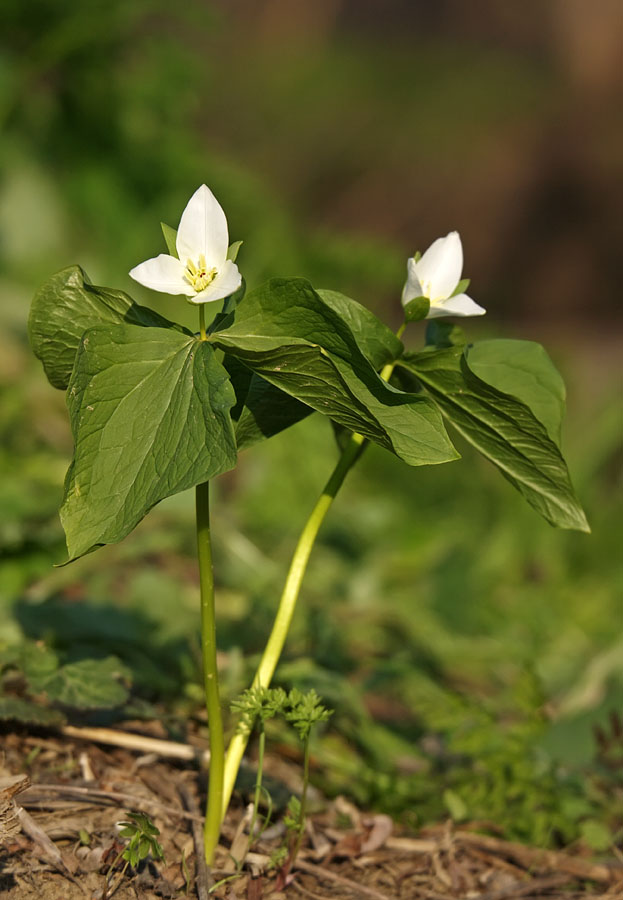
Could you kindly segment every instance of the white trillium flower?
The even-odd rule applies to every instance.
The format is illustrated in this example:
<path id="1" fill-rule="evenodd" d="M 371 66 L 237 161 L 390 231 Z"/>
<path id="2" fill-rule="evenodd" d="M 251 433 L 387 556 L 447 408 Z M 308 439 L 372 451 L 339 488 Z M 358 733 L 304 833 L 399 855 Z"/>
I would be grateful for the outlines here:
<path id="1" fill-rule="evenodd" d="M 234 293 L 241 284 L 242 278 L 235 263 L 227 259 L 228 247 L 228 228 L 224 211 L 205 183 L 191 197 L 181 217 L 176 239 L 176 247 L 179 258 L 165 254 L 147 260 L 131 270 L 130 276 L 145 287 L 173 295 L 185 295 L 190 302 L 197 304 L 221 300 Z"/>
<path id="2" fill-rule="evenodd" d="M 415 257 L 409 258 L 407 266 L 408 274 L 402 295 L 403 306 L 417 297 L 426 297 L 430 302 L 430 309 L 426 318 L 449 316 L 473 316 L 485 314 L 486 310 L 477 304 L 463 292 L 455 293 L 460 282 L 463 265 L 463 251 L 459 233 L 455 231 L 434 242 L 419 259 Z"/>

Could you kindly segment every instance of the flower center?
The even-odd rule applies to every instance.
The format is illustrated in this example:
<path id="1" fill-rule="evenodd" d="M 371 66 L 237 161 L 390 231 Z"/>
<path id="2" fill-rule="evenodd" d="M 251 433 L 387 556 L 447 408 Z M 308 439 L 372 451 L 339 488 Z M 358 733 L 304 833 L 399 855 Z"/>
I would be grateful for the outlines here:
<path id="1" fill-rule="evenodd" d="M 426 281 L 420 281 L 420 284 L 422 292 L 422 296 L 428 299 L 431 304 L 432 305 L 438 302 L 444 298 L 437 296 L 432 296 L 432 284 L 430 280 Z"/>
<path id="2" fill-rule="evenodd" d="M 213 281 L 217 274 L 217 269 L 213 267 L 208 270 L 205 257 L 202 253 L 199 257 L 198 265 L 188 258 L 184 275 L 185 280 L 190 284 L 197 293 L 203 290 Z"/>

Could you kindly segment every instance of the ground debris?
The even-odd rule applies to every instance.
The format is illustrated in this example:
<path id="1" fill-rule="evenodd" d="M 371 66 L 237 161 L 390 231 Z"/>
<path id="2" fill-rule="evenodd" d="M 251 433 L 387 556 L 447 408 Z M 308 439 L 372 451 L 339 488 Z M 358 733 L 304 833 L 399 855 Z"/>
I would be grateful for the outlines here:
<path id="1" fill-rule="evenodd" d="M 401 834 L 388 816 L 366 814 L 344 798 L 338 798 L 309 819 L 306 841 L 283 890 L 274 889 L 280 865 L 275 856 L 288 838 L 278 820 L 254 843 L 236 868 L 231 861 L 232 842 L 246 850 L 248 827 L 243 806 L 232 807 L 224 826 L 212 873 L 196 862 L 202 858 L 201 813 L 205 787 L 203 774 L 186 760 L 170 761 L 122 748 L 90 746 L 68 736 L 41 739 L 42 748 L 28 777 L 18 772 L 38 738 L 10 735 L 0 786 L 5 831 L 0 849 L 0 893 L 9 900 L 82 900 L 83 896 L 101 897 L 107 870 L 121 846 L 116 825 L 131 812 L 146 812 L 158 827 L 166 861 L 145 860 L 137 871 L 129 870 L 115 894 L 117 900 L 167 900 L 186 895 L 203 900 L 282 900 L 293 897 L 320 900 L 529 900 L 599 896 L 612 900 L 623 897 L 623 865 L 615 859 L 596 862 L 582 855 L 525 846 L 467 826 L 455 827 L 450 823 L 424 829 L 416 835 Z M 286 761 L 274 761 L 275 770 L 287 767 Z M 22 806 L 21 815 L 14 798 L 19 793 Z"/>

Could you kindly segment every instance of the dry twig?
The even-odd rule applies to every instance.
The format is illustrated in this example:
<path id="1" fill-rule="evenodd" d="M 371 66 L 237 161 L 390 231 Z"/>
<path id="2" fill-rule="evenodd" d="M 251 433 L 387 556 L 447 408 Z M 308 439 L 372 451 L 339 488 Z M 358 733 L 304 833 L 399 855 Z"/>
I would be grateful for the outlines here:
<path id="1" fill-rule="evenodd" d="M 197 892 L 199 900 L 209 900 L 209 890 L 212 886 L 213 880 L 207 867 L 204 850 L 203 835 L 201 824 L 203 818 L 199 815 L 199 811 L 193 796 L 184 783 L 181 780 L 178 784 L 178 791 L 188 812 L 193 814 L 191 823 L 195 854 L 195 865 Z"/>

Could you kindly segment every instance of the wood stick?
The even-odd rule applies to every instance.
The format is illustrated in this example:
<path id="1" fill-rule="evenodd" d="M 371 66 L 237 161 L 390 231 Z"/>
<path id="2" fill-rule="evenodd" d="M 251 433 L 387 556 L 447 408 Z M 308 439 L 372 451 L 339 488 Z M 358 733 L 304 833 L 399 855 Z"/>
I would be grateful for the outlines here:
<path id="1" fill-rule="evenodd" d="M 611 866 L 592 862 L 558 851 L 535 848 L 485 835 L 459 830 L 454 833 L 455 840 L 481 847 L 498 854 L 502 854 L 514 859 L 527 869 L 535 867 L 551 869 L 557 872 L 564 872 L 577 878 L 602 882 L 623 881 L 623 866 Z"/>
<path id="2" fill-rule="evenodd" d="M 202 822 L 203 816 L 179 808 L 170 806 L 158 800 L 123 792 L 106 791 L 90 787 L 52 784 L 36 784 L 26 790 L 23 795 L 22 802 L 24 806 L 28 806 L 32 794 L 38 791 L 61 793 L 89 800 L 98 800 L 138 808 L 148 806 L 156 807 L 166 813 L 179 817 Z"/>
<path id="3" fill-rule="evenodd" d="M 187 744 L 149 737 L 128 732 L 105 728 L 87 727 L 77 727 L 69 725 L 60 727 L 60 732 L 65 736 L 77 739 L 110 745 L 138 751 L 145 753 L 154 753 L 160 756 L 188 761 L 196 761 L 204 765 L 209 764 L 210 756 L 209 750 L 202 751 Z"/>
<path id="4" fill-rule="evenodd" d="M 372 900 L 390 900 L 387 895 L 383 894 L 372 888 L 359 884 L 332 871 L 323 867 L 309 863 L 297 858 L 293 864 L 294 868 L 299 869 L 315 876 L 320 879 L 328 880 L 341 884 L 350 889 L 358 896 L 363 896 L 372 898 Z"/>

